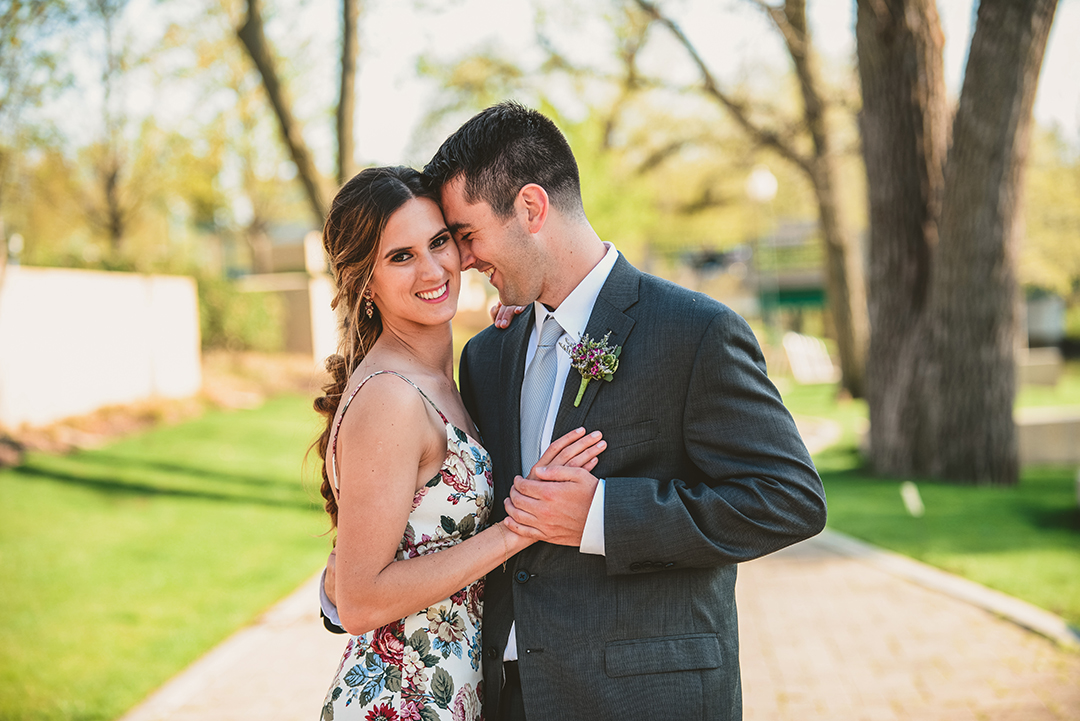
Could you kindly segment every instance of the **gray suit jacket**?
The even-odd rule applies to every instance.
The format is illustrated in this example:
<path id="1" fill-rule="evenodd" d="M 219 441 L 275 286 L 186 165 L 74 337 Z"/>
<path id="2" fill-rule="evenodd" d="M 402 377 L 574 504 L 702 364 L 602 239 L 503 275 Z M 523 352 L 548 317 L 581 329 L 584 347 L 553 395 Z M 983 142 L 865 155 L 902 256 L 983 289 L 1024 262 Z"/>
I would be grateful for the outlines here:
<path id="1" fill-rule="evenodd" d="M 537 543 L 487 576 L 483 634 L 485 705 L 490 716 L 498 706 L 503 649 L 515 619 L 525 711 L 531 719 L 740 719 L 741 707 L 735 587 L 737 562 L 754 559 L 820 532 L 826 512 L 823 487 L 793 421 L 767 376 L 761 351 L 748 325 L 736 314 L 715 300 L 638 271 L 620 256 L 599 296 L 585 332 L 624 347 L 612 382 L 591 381 L 578 408 L 573 405 L 580 379 L 571 369 L 554 428 L 554 438 L 578 426 L 603 432 L 608 445 L 593 473 L 607 482 L 604 513 L 606 557 L 582 554 L 577 548 Z M 519 409 L 526 345 L 533 319 L 531 310 L 519 316 L 507 330 L 486 329 L 464 347 L 460 368 L 461 393 L 493 457 L 496 495 L 493 521 L 506 516 L 502 503 L 520 470 Z"/>

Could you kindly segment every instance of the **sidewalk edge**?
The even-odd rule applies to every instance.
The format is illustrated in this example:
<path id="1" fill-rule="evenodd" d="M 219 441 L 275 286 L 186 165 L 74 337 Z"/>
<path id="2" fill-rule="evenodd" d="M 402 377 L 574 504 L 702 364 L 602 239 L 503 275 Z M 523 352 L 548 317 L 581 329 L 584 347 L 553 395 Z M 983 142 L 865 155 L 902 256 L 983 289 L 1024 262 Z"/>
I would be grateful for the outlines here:
<path id="1" fill-rule="evenodd" d="M 875 546 L 833 529 L 826 529 L 815 539 L 823 546 L 836 553 L 873 566 L 883 571 L 966 602 L 995 614 L 1026 629 L 1041 635 L 1072 651 L 1080 651 L 1080 630 L 1072 627 L 1060 616 L 1022 600 L 900 554 Z"/>
<path id="2" fill-rule="evenodd" d="M 145 698 L 119 717 L 118 721 L 158 721 L 168 718 L 192 699 L 204 693 L 216 676 L 235 663 L 236 659 L 249 656 L 252 649 L 265 634 L 272 633 L 276 627 L 283 626 L 303 616 L 317 601 L 322 569 L 304 581 L 299 587 L 258 616 L 252 623 L 237 630 L 152 692 Z"/>

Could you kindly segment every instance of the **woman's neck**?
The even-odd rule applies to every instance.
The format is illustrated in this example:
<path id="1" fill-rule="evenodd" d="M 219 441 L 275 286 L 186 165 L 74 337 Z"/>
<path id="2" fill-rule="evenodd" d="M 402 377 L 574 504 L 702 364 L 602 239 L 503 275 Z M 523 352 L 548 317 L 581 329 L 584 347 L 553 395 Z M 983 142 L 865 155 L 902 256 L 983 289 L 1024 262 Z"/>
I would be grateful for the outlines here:
<path id="1" fill-rule="evenodd" d="M 410 325 L 406 327 L 396 327 L 390 324 L 385 324 L 382 332 L 372 349 L 376 362 L 381 355 L 386 359 L 397 359 L 422 368 L 434 374 L 444 375 L 448 378 L 453 378 L 453 341 L 451 324 L 448 322 L 437 326 Z"/>

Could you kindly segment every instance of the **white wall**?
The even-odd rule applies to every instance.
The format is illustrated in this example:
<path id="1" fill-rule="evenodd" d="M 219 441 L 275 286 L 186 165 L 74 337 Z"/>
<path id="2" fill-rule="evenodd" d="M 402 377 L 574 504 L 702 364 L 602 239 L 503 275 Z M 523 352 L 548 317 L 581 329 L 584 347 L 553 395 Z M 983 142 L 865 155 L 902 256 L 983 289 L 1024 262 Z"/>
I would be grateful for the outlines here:
<path id="1" fill-rule="evenodd" d="M 39 425 L 92 411 L 103 406 L 127 403 L 153 397 L 186 397 L 198 392 L 201 385 L 199 322 L 196 286 L 192 278 L 62 269 L 31 268 L 8 266 L 0 283 L 0 426 Z"/>

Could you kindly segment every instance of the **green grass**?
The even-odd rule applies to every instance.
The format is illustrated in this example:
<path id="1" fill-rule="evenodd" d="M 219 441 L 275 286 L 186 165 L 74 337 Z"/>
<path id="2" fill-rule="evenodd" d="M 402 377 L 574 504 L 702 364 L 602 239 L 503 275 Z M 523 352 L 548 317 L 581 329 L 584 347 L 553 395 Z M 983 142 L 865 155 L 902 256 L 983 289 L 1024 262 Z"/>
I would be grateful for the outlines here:
<path id="1" fill-rule="evenodd" d="M 835 388 L 828 386 L 798 386 L 781 383 L 785 402 L 794 414 L 831 419 L 844 427 L 842 442 L 816 455 L 814 459 L 824 483 L 829 505 L 829 527 L 919 560 L 1025 600 L 1062 616 L 1071 624 L 1080 628 L 1080 510 L 1077 505 L 1074 467 L 1036 467 L 1024 469 L 1018 486 L 1011 488 L 984 488 L 916 480 L 926 511 L 919 519 L 909 515 L 900 496 L 900 479 L 879 479 L 870 473 L 856 449 L 857 430 L 866 420 L 866 405 L 860 401 L 835 402 Z M 1080 374 L 1073 365 L 1057 389 L 1025 388 L 1017 402 L 1026 406 L 1080 404 Z"/>
<path id="2" fill-rule="evenodd" d="M 1070 361 L 1065 364 L 1064 370 L 1057 384 L 1052 387 L 1047 386 L 1025 385 L 1020 388 L 1017 396 L 1016 405 L 1021 408 L 1031 407 L 1080 406 L 1080 362 Z"/>
<path id="3" fill-rule="evenodd" d="M 310 468 L 301 482 L 301 459 L 318 426 L 308 398 L 281 397 L 251 411 L 214 411 L 195 421 L 156 430 L 94 450 L 63 456 L 30 455 L 22 466 L 0 474 L 0 719 L 113 719 L 231 633 L 288 593 L 323 564 L 330 541 L 321 535 L 328 527 Z"/>

